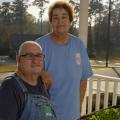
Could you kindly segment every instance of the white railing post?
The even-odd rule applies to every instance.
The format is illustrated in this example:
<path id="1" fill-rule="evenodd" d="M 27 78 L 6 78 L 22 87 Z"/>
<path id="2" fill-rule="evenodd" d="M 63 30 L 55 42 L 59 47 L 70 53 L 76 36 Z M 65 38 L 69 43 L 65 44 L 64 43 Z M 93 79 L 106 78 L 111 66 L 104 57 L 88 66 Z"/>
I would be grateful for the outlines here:
<path id="1" fill-rule="evenodd" d="M 85 115 L 86 113 L 86 107 L 87 109 L 86 103 L 87 99 L 86 101 L 87 97 L 86 92 L 85 94 L 83 102 L 82 107 L 81 115 Z"/>
<path id="2" fill-rule="evenodd" d="M 88 114 L 92 112 L 92 99 L 93 87 L 93 82 L 92 78 L 88 81 L 89 83 L 89 89 L 88 102 Z"/>
<path id="3" fill-rule="evenodd" d="M 101 90 L 100 89 L 101 85 L 101 81 L 99 80 L 97 80 L 97 85 L 96 98 L 96 109 L 94 110 L 98 111 L 100 107 L 100 96 Z"/>
<path id="4" fill-rule="evenodd" d="M 114 85 L 113 93 L 112 106 L 116 105 L 117 99 L 117 90 L 118 82 L 115 81 L 113 87 Z"/>
<path id="5" fill-rule="evenodd" d="M 109 92 L 108 94 L 109 85 L 109 81 L 107 80 L 105 80 L 105 87 L 104 100 L 104 108 L 107 108 L 108 106 L 108 98 Z"/>
<path id="6" fill-rule="evenodd" d="M 117 96 L 120 96 L 120 90 L 118 93 L 118 83 L 120 88 L 120 78 L 113 77 L 100 75 L 96 74 L 92 75 L 94 76 L 88 81 L 87 91 L 88 90 L 86 95 L 89 95 L 88 96 L 88 103 L 87 108 L 84 109 L 83 113 L 85 113 L 86 109 L 87 109 L 87 114 L 91 113 L 92 111 L 92 101 L 93 97 L 92 99 L 94 93 L 96 93 L 96 105 L 94 106 L 96 111 L 98 111 L 100 108 L 100 96 L 102 92 L 104 95 L 104 107 L 102 108 L 106 108 L 108 107 L 108 103 L 109 93 L 111 93 L 112 91 L 113 95 L 112 102 L 112 106 L 116 105 L 117 103 Z M 84 101 L 86 102 L 83 102 L 86 103 L 87 96 L 85 97 Z M 86 105 L 84 104 L 83 107 L 86 107 Z M 113 84 L 110 83 L 114 82 L 113 83 Z"/>

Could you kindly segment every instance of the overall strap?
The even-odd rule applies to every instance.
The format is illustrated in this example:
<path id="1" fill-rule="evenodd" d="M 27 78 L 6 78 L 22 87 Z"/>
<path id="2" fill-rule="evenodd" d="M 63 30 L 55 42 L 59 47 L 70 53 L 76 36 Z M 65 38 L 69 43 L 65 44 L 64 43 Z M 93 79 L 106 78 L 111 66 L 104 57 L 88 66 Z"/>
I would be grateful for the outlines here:
<path id="1" fill-rule="evenodd" d="M 15 78 L 23 91 L 23 92 L 27 92 L 28 91 L 24 84 L 23 83 L 17 75 L 15 74 L 13 77 Z"/>
<path id="2" fill-rule="evenodd" d="M 17 82 L 22 90 L 24 94 L 24 100 L 20 106 L 21 106 L 20 109 L 19 118 L 20 118 L 23 112 L 28 99 L 28 95 L 26 94 L 28 91 L 24 84 L 23 84 L 22 80 L 19 80 L 21 79 L 17 76 L 16 72 L 13 76 L 14 78 Z"/>

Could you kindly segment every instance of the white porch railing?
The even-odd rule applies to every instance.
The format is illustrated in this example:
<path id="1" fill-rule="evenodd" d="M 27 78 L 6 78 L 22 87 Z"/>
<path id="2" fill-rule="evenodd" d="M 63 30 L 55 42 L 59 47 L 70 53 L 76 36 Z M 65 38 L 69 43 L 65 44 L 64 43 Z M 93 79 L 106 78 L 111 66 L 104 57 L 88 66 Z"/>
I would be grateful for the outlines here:
<path id="1" fill-rule="evenodd" d="M 84 102 L 82 106 L 82 110 L 81 115 L 85 115 L 91 113 L 92 111 L 92 103 L 93 97 L 92 99 L 93 94 L 96 94 L 96 100 L 95 107 L 95 111 L 99 111 L 100 107 L 100 96 L 102 92 L 104 95 L 104 103 L 103 108 L 107 108 L 108 107 L 109 93 L 113 93 L 112 102 L 112 106 L 116 105 L 117 103 L 117 96 L 120 96 L 120 90 L 119 88 L 118 90 L 118 85 L 120 89 L 120 79 L 120 78 L 106 76 L 95 74 L 93 76 L 88 82 L 87 90 L 86 95 L 84 99 Z M 88 98 L 88 105 L 86 104 L 87 102 L 87 96 Z M 87 113 L 86 111 L 87 108 Z"/>

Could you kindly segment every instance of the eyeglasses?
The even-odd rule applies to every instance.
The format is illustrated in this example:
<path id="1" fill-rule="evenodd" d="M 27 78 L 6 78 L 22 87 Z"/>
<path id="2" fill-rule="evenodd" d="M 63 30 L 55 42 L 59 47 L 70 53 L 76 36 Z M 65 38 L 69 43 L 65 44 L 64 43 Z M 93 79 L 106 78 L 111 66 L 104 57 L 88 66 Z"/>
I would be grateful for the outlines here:
<path id="1" fill-rule="evenodd" d="M 27 53 L 19 56 L 22 57 L 23 57 L 27 60 L 34 60 L 35 58 L 41 61 L 43 61 L 45 57 L 45 55 L 41 54 L 35 54 L 31 53 Z"/>

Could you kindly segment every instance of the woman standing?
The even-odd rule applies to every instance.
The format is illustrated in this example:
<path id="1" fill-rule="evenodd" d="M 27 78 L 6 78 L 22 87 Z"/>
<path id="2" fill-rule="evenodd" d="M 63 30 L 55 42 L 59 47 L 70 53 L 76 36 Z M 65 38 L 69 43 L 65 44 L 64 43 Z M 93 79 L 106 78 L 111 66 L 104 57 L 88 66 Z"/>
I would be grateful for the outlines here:
<path id="1" fill-rule="evenodd" d="M 92 76 L 92 72 L 87 53 L 85 48 L 81 40 L 78 38 L 68 33 L 70 27 L 73 20 L 73 10 L 69 3 L 61 1 L 58 1 L 49 7 L 49 21 L 52 27 L 52 32 L 44 36 L 37 39 L 36 41 L 42 46 L 44 54 L 45 54 L 45 71 L 46 71 L 52 75 L 53 81 L 52 87 L 50 88 L 50 92 L 52 105 L 59 120 L 77 120 L 80 116 L 80 106 L 82 105 L 83 100 L 85 93 L 87 85 L 87 79 Z M 81 101 L 81 105 L 80 104 Z"/>

